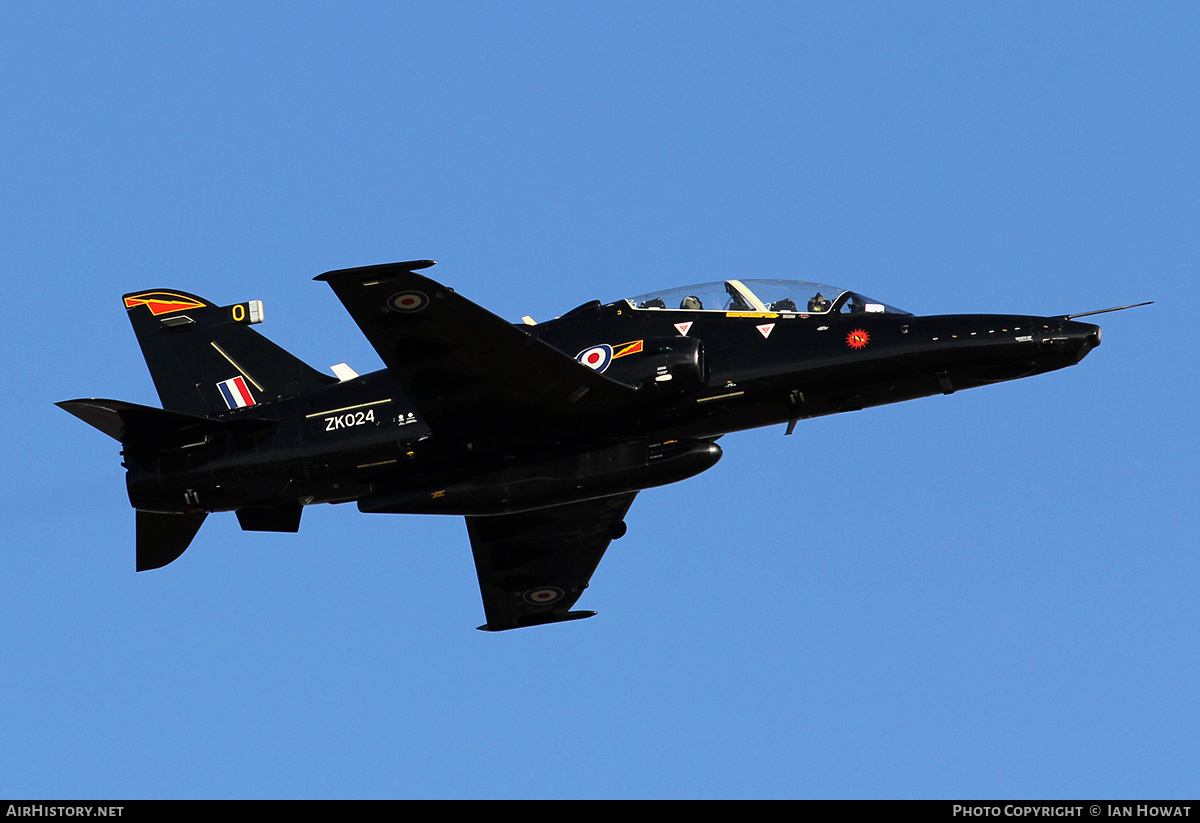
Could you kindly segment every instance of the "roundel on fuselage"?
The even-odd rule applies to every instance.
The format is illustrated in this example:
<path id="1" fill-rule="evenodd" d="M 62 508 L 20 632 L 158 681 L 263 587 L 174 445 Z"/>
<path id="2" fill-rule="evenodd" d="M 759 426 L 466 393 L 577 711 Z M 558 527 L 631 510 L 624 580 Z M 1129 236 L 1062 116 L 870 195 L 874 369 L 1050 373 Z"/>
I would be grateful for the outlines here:
<path id="1" fill-rule="evenodd" d="M 607 344 L 600 344 L 583 350 L 576 356 L 576 360 L 586 366 L 598 372 L 604 372 L 613 359 L 613 348 Z"/>

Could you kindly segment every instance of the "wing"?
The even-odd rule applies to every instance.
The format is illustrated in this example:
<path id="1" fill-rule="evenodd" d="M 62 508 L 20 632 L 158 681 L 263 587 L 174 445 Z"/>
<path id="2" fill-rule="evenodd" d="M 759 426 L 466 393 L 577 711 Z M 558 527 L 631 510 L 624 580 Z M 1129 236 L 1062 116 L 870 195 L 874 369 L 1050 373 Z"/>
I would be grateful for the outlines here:
<path id="1" fill-rule="evenodd" d="M 591 611 L 568 611 L 582 594 L 611 541 L 624 534 L 624 518 L 635 497 L 636 492 L 515 514 L 466 518 L 482 594 L 487 623 L 480 630 L 496 631 L 588 617 L 596 613 Z"/>
<path id="2" fill-rule="evenodd" d="M 328 282 L 390 371 L 433 429 L 444 431 L 480 426 L 482 421 L 516 419 L 537 425 L 574 418 L 583 413 L 608 413 L 627 406 L 636 390 L 577 363 L 574 358 L 537 339 L 535 327 L 517 327 L 455 293 L 451 289 L 412 271 L 432 265 L 432 261 L 414 261 L 326 272 L 315 279 Z"/>

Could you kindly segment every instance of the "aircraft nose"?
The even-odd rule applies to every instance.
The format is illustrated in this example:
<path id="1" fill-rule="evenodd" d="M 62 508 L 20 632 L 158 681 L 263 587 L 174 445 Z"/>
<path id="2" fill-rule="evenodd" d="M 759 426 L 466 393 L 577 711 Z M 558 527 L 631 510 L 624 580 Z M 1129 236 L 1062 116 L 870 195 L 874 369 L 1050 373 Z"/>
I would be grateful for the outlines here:
<path id="1" fill-rule="evenodd" d="M 1050 333 L 1039 341 L 1040 348 L 1049 355 L 1056 357 L 1067 357 L 1071 363 L 1076 363 L 1083 359 L 1089 352 L 1100 344 L 1101 330 L 1099 326 L 1091 324 L 1060 319 L 1061 327 L 1047 326 Z"/>
<path id="2" fill-rule="evenodd" d="M 1064 322 L 1063 334 L 1067 341 L 1067 350 L 1076 353 L 1076 362 L 1083 359 L 1090 351 L 1100 345 L 1102 335 L 1101 328 L 1097 325 L 1072 321 Z"/>

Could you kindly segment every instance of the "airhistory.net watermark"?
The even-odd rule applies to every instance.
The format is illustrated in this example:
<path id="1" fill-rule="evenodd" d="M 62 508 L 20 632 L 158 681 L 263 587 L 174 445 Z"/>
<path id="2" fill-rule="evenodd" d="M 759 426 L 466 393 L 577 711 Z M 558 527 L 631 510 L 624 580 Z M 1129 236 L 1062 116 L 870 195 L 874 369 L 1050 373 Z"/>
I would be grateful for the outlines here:
<path id="1" fill-rule="evenodd" d="M 7 817 L 122 817 L 124 809 L 122 806 L 76 805 L 9 804 L 4 815 Z"/>

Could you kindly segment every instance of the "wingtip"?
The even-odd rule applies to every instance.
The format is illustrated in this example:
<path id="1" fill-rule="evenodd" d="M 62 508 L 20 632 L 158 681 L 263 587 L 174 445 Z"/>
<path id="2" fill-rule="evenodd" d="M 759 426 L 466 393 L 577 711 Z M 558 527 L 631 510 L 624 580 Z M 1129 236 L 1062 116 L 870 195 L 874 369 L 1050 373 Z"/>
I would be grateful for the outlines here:
<path id="1" fill-rule="evenodd" d="M 543 625 L 589 618 L 595 616 L 597 612 L 589 610 L 581 610 L 579 611 L 571 611 L 561 614 L 546 614 L 519 620 L 507 625 L 503 624 L 494 626 L 490 624 L 486 624 L 476 627 L 478 631 L 491 632 L 497 632 Z"/>
<path id="2" fill-rule="evenodd" d="M 327 282 L 333 279 L 346 276 L 379 274 L 389 271 L 415 271 L 435 266 L 437 261 L 426 259 L 416 260 L 366 266 L 328 271 L 314 277 L 314 281 L 323 281 Z"/>

